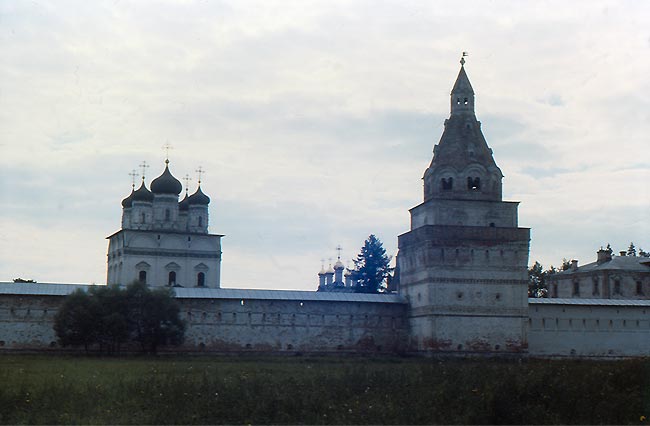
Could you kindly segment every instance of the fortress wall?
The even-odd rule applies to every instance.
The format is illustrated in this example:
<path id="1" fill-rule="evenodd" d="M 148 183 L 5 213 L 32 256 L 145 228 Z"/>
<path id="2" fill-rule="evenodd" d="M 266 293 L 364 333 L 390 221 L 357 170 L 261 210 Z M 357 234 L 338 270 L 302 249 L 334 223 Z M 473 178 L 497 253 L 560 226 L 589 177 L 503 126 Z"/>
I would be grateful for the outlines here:
<path id="1" fill-rule="evenodd" d="M 405 347 L 407 337 L 406 304 L 338 301 L 256 300 L 220 299 L 179 298 L 182 318 L 187 322 L 186 340 L 180 350 L 188 351 L 225 352 L 253 351 L 280 352 L 372 352 L 386 353 L 401 352 Z M 63 296 L 0 294 L 0 350 L 60 350 L 53 327 L 53 321 Z M 180 348 L 167 348 L 174 351 Z"/>
<path id="2" fill-rule="evenodd" d="M 599 305 L 548 303 L 539 304 L 531 302 L 529 309 L 529 354 L 535 356 L 615 357 L 628 356 L 650 356 L 650 306 L 630 304 L 605 306 Z"/>
<path id="3" fill-rule="evenodd" d="M 252 351 L 351 352 L 367 351 L 376 352 L 400 352 L 404 350 L 407 337 L 406 304 L 372 303 L 340 301 L 258 300 L 248 300 L 226 299 L 182 299 L 183 315 L 188 324 L 185 346 L 188 350 L 222 351 Z"/>

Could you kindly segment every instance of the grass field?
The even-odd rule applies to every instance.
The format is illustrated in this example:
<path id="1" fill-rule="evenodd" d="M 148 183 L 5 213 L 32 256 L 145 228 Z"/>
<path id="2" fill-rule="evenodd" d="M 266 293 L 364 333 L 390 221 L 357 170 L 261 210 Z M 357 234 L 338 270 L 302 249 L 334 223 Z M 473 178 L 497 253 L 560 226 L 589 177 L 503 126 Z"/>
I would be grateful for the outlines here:
<path id="1" fill-rule="evenodd" d="M 553 361 L 531 360 L 524 362 L 485 360 L 462 360 L 444 361 L 425 359 L 272 357 L 258 358 L 209 357 L 103 358 L 52 356 L 0 355 L 0 422 L 4 424 L 251 424 L 378 424 L 636 424 L 649 422 L 642 416 L 650 417 L 649 362 L 641 360 L 599 362 L 591 361 Z"/>

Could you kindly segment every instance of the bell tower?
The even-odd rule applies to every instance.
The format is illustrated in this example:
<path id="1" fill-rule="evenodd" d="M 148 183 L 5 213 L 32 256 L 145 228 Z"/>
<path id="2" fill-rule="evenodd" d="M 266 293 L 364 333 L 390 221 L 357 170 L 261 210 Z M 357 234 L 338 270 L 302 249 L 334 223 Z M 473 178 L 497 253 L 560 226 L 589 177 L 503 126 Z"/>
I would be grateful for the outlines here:
<path id="1" fill-rule="evenodd" d="M 409 319 L 411 330 L 411 350 L 423 352 L 525 352 L 527 348 L 527 268 L 529 249 L 529 228 L 518 228 L 517 202 L 502 201 L 502 174 L 482 133 L 481 126 L 475 115 L 475 95 L 464 67 L 465 61 L 462 57 L 461 67 L 451 93 L 451 111 L 439 143 L 434 146 L 432 161 L 424 174 L 424 202 L 411 209 L 411 230 L 400 236 L 397 263 L 399 271 L 400 293 L 409 300 Z"/>

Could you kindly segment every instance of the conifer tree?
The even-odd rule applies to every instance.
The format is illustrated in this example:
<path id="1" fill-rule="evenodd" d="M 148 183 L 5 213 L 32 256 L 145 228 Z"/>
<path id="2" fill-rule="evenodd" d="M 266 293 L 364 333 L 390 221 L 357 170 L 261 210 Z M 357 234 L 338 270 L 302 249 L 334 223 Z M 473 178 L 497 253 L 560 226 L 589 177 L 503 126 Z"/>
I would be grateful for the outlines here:
<path id="1" fill-rule="evenodd" d="M 358 284 L 356 291 L 364 293 L 377 293 L 383 290 L 382 286 L 392 270 L 389 266 L 391 258 L 387 255 L 382 243 L 374 234 L 371 234 L 365 242 L 358 256 L 354 261 L 356 268 L 355 272 Z"/>

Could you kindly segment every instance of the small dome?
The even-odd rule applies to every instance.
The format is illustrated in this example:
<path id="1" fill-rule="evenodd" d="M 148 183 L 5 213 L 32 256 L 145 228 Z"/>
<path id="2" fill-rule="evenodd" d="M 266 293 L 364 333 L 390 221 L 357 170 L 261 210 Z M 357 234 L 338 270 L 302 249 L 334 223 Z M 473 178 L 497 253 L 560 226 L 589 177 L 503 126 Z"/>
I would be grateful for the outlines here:
<path id="1" fill-rule="evenodd" d="M 187 194 L 186 192 L 186 194 L 182 201 L 180 202 L 179 203 L 179 211 L 188 211 L 189 209 L 189 198 Z"/>
<path id="2" fill-rule="evenodd" d="M 344 274 L 345 277 L 351 276 L 352 274 L 350 270 L 348 269 L 347 268 Z"/>
<path id="3" fill-rule="evenodd" d="M 338 259 L 334 266 L 334 268 L 335 270 L 344 269 L 345 267 L 343 263 Z"/>
<path id="4" fill-rule="evenodd" d="M 161 176 L 155 179 L 151 183 L 151 191 L 155 194 L 168 194 L 179 195 L 182 190 L 182 186 L 181 182 L 174 177 L 169 170 L 168 164 L 166 164 L 165 169 Z"/>
<path id="5" fill-rule="evenodd" d="M 148 202 L 152 202 L 153 200 L 153 196 L 152 192 L 147 189 L 145 185 L 144 181 L 143 181 L 139 189 L 134 192 L 131 197 L 132 201 Z"/>
<path id="6" fill-rule="evenodd" d="M 131 194 L 130 192 L 129 196 L 124 199 L 123 199 L 121 203 L 123 208 L 131 208 L 132 206 L 133 196 L 135 191 L 132 188 Z"/>
<path id="7" fill-rule="evenodd" d="M 210 198 L 202 192 L 201 188 L 199 186 L 196 192 L 188 198 L 188 203 L 191 205 L 205 205 L 207 206 L 210 202 Z"/>
<path id="8" fill-rule="evenodd" d="M 334 269 L 333 271 L 331 263 L 328 269 L 327 268 L 326 274 L 334 274 Z"/>
<path id="9" fill-rule="evenodd" d="M 326 273 L 326 272 L 324 268 L 323 266 L 318 274 L 319 276 L 327 274 Z"/>

